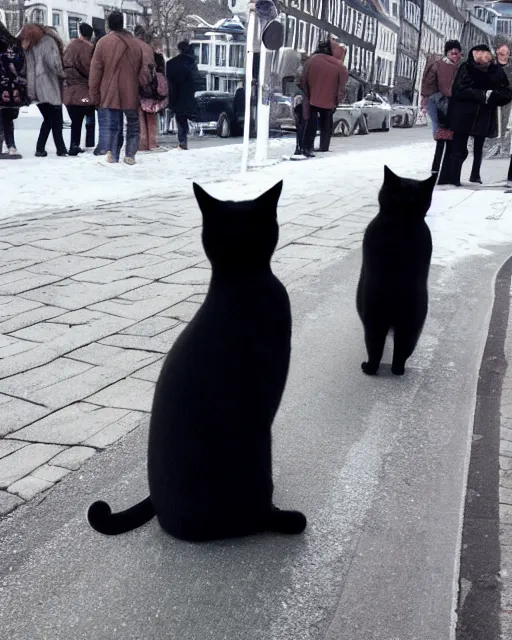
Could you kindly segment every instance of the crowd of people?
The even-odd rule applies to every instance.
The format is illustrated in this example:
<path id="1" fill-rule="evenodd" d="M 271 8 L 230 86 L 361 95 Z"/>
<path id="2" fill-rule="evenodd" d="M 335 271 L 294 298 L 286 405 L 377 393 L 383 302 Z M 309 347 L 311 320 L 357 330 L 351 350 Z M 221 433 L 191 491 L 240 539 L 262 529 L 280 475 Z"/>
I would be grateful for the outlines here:
<path id="1" fill-rule="evenodd" d="M 473 138 L 473 159 L 469 182 L 482 184 L 481 169 L 485 140 L 498 136 L 500 110 L 512 102 L 512 88 L 504 68 L 509 64 L 510 48 L 504 43 L 494 53 L 487 44 L 477 45 L 470 50 L 466 60 L 462 62 L 462 47 L 458 41 L 448 41 L 445 46 L 444 56 L 432 59 L 425 69 L 421 89 L 423 110 L 430 116 L 436 148 L 431 172 L 438 174 L 438 185 L 461 186 L 461 173 L 463 165 L 469 155 L 468 146 L 469 139 Z M 512 159 L 507 180 L 512 180 Z"/>
<path id="2" fill-rule="evenodd" d="M 16 148 L 14 123 L 21 107 L 36 103 L 43 118 L 35 150 L 35 157 L 47 157 L 47 142 L 51 132 L 57 156 L 76 156 L 84 152 L 81 143 L 84 120 L 86 132 L 85 147 L 94 147 L 94 155 L 105 156 L 108 163 L 118 163 L 124 146 L 124 163 L 134 165 L 137 151 L 157 151 L 158 113 L 170 105 L 178 125 L 178 149 L 187 150 L 188 121 L 198 111 L 195 96 L 197 67 L 191 46 L 186 40 L 178 44 L 179 54 L 165 63 L 160 41 L 152 38 L 140 24 L 132 34 L 124 28 L 122 13 L 115 11 L 108 15 L 108 33 L 95 36 L 92 26 L 80 23 L 78 36 L 65 48 L 56 30 L 51 27 L 37 24 L 25 24 L 16 37 L 0 22 L 0 124 L 4 135 L 8 158 L 21 158 Z M 71 123 L 70 146 L 66 147 L 63 136 L 63 104 L 67 110 Z M 98 143 L 95 134 L 96 112 L 99 128 Z"/>

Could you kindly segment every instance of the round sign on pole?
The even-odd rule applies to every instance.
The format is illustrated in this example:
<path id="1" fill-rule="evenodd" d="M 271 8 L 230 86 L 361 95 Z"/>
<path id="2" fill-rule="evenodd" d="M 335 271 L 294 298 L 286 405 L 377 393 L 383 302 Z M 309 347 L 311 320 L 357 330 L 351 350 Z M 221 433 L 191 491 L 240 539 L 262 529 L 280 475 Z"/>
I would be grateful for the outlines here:
<path id="1" fill-rule="evenodd" d="M 274 20 L 267 25 L 264 30 L 262 36 L 262 41 L 264 45 L 268 50 L 272 51 L 276 51 L 282 47 L 284 43 L 284 30 L 283 25 L 279 22 Z"/>

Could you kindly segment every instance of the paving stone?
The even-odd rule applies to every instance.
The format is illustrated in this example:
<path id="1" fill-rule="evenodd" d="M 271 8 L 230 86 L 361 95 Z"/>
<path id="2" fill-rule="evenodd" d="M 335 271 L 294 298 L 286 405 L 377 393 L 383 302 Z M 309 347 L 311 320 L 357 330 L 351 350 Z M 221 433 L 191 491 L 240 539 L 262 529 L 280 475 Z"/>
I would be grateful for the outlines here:
<path id="1" fill-rule="evenodd" d="M 122 409 L 129 409 L 144 412 L 151 412 L 151 408 L 154 394 L 154 384 L 148 381 L 129 377 L 116 383 L 105 389 L 87 398 L 87 402 L 107 407 L 112 407 Z"/>
<path id="2" fill-rule="evenodd" d="M 509 471 L 501 469 L 500 472 L 500 485 L 504 487 L 511 488 L 512 490 L 512 471 Z"/>
<path id="3" fill-rule="evenodd" d="M 200 305 L 204 302 L 205 299 L 207 294 L 206 293 L 203 293 L 199 294 L 195 294 L 191 296 L 187 299 L 187 302 L 191 302 L 196 303 Z"/>
<path id="4" fill-rule="evenodd" d="M 508 546 L 512 546 L 512 524 L 506 524 L 500 522 L 500 544 Z"/>
<path id="5" fill-rule="evenodd" d="M 33 303 L 39 305 L 34 309 L 21 313 L 0 323 L 0 333 L 8 334 L 41 322 L 52 318 L 55 323 L 55 318 L 66 312 L 59 307 L 43 305 L 37 303 Z"/>
<path id="6" fill-rule="evenodd" d="M 74 280 L 96 283 L 108 283 L 139 275 L 139 272 L 142 267 L 147 267 L 163 261 L 162 257 L 142 253 L 123 258 L 110 262 L 105 266 L 78 273 L 74 276 Z"/>
<path id="7" fill-rule="evenodd" d="M 42 389 L 35 390 L 28 392 L 26 397 L 35 402 L 43 404 L 53 410 L 60 409 L 68 405 L 81 400 L 120 380 L 133 371 L 121 371 L 115 367 L 105 366 L 97 366 L 89 369 L 75 376 L 71 385 L 66 381 L 61 381 Z"/>
<path id="8" fill-rule="evenodd" d="M 208 285 L 211 278 L 211 269 L 203 269 L 195 267 L 190 267 L 192 268 L 185 269 L 165 278 L 161 278 L 163 282 L 174 284 L 197 285 L 202 285 L 200 284 Z"/>
<path id="9" fill-rule="evenodd" d="M 35 469 L 48 461 L 62 451 L 62 447 L 54 445 L 35 443 L 37 444 L 31 444 L 16 451 L 0 460 L 0 488 L 10 487 L 13 483 L 29 474 Z"/>
<path id="10" fill-rule="evenodd" d="M 149 414 L 133 411 L 117 422 L 107 427 L 87 440 L 84 444 L 100 448 L 105 448 L 118 440 L 139 426 L 147 427 L 149 423 Z"/>
<path id="11" fill-rule="evenodd" d="M 172 345 L 178 336 L 185 327 L 186 323 L 181 323 L 171 329 L 156 336 L 152 337 L 136 336 L 121 334 L 110 336 L 100 341 L 104 344 L 121 347 L 125 349 L 136 349 L 156 353 L 167 354 Z"/>
<path id="12" fill-rule="evenodd" d="M 197 303 L 186 300 L 169 308 L 160 313 L 159 316 L 171 318 L 176 318 L 185 322 L 189 322 L 194 316 L 198 311 L 200 307 Z"/>
<path id="13" fill-rule="evenodd" d="M 29 291 L 23 294 L 23 297 L 27 299 L 59 306 L 69 310 L 74 310 L 116 297 L 131 290 L 147 284 L 147 280 L 139 278 L 127 278 L 127 279 L 106 284 L 96 284 L 81 282 L 71 279 L 67 279 L 55 284 L 49 285 L 33 291 Z"/>
<path id="14" fill-rule="evenodd" d="M 500 455 L 499 459 L 500 469 L 505 470 L 512 470 L 512 457 L 508 457 Z"/>
<path id="15" fill-rule="evenodd" d="M 501 502 L 499 506 L 500 520 L 500 524 L 512 524 L 512 505 L 506 504 L 501 504 Z"/>
<path id="16" fill-rule="evenodd" d="M 71 470 L 78 470 L 87 459 L 94 455 L 96 451 L 95 448 L 83 446 L 73 446 L 60 453 L 51 460 L 51 464 Z"/>
<path id="17" fill-rule="evenodd" d="M 7 435 L 33 422 L 46 415 L 51 411 L 48 408 L 34 404 L 18 398 L 13 398 L 0 394 L 1 406 L 0 433 L 0 437 Z"/>
<path id="18" fill-rule="evenodd" d="M 505 440 L 512 441 L 512 429 L 502 426 L 500 432 L 500 437 Z"/>
<path id="19" fill-rule="evenodd" d="M 330 259 L 335 259 L 341 257 L 346 254 L 341 250 L 336 248 L 322 247 L 313 245 L 292 243 L 284 247 L 277 252 L 275 256 L 277 258 L 283 257 L 292 258 L 296 258 L 320 261 L 326 261 Z"/>
<path id="20" fill-rule="evenodd" d="M 24 500 L 18 496 L 12 494 L 5 491 L 0 490 L 0 517 L 5 516 L 16 508 L 20 505 L 24 503 Z"/>
<path id="21" fill-rule="evenodd" d="M 51 483 L 56 483 L 62 479 L 72 471 L 63 467 L 46 464 L 38 468 L 32 472 L 31 476 L 44 480 Z"/>
<path id="22" fill-rule="evenodd" d="M 43 306 L 40 302 L 28 300 L 19 297 L 9 296 L 0 296 L 0 320 L 3 321 L 17 316 L 21 314 Z"/>
<path id="23" fill-rule="evenodd" d="M 68 237 L 75 233 L 89 230 L 90 224 L 75 220 L 66 219 L 65 224 L 52 224 L 53 220 L 46 222 L 42 219 L 40 224 L 31 220 L 26 224 L 18 226 L 9 230 L 6 238 L 8 242 L 16 246 L 27 245 L 34 241 L 56 238 Z"/>
<path id="24" fill-rule="evenodd" d="M 12 333 L 11 335 L 20 339 L 36 342 L 47 342 L 67 333 L 70 329 L 67 325 L 60 323 L 47 322 L 43 321 Z"/>
<path id="25" fill-rule="evenodd" d="M 25 442 L 20 442 L 15 440 L 5 439 L 0 439 L 0 459 L 29 444 Z"/>
<path id="26" fill-rule="evenodd" d="M 512 505 L 512 489 L 506 487 L 500 486 L 499 489 L 499 499 L 500 503 L 511 505 Z"/>
<path id="27" fill-rule="evenodd" d="M 51 250 L 23 243 L 22 247 L 17 246 L 6 250 L 2 253 L 2 259 L 6 261 L 6 269 L 0 269 L 3 272 L 13 270 L 7 266 L 14 264 L 18 261 L 18 265 L 22 265 L 22 268 L 26 268 L 35 264 L 53 259 L 67 252 L 67 249 L 64 252 Z"/>
<path id="28" fill-rule="evenodd" d="M 36 390 L 43 389 L 61 381 L 65 380 L 72 384 L 75 376 L 90 369 L 91 365 L 68 358 L 60 358 L 40 367 L 0 380 L 0 393 L 5 393 L 28 399 L 31 391 Z"/>
<path id="29" fill-rule="evenodd" d="M 55 251 L 67 254 L 71 251 L 74 253 L 83 253 L 94 249 L 108 243 L 108 239 L 100 237 L 90 232 L 79 232 L 62 237 L 50 239 L 33 240 L 30 245 L 39 249 L 45 249 L 51 251 Z M 51 257 L 57 257 L 55 255 Z"/>
<path id="30" fill-rule="evenodd" d="M 17 270 L 11 271 L 1 274 L 0 275 L 0 286 L 11 283 L 33 276 L 31 272 L 25 269 L 19 269 Z"/>
<path id="31" fill-rule="evenodd" d="M 157 361 L 146 367 L 132 374 L 131 377 L 156 383 L 162 367 L 165 358 L 161 356 Z"/>
<path id="32" fill-rule="evenodd" d="M 180 256 L 175 254 L 169 259 L 165 259 L 164 256 L 159 256 L 160 262 L 153 264 L 153 265 L 134 270 L 133 275 L 140 277 L 147 278 L 151 280 L 159 280 L 167 277 L 175 273 L 193 266 L 196 266 L 200 258 L 199 256 Z M 152 254 L 144 254 L 147 255 L 154 255 Z"/>
<path id="33" fill-rule="evenodd" d="M 58 282 L 62 278 L 59 276 L 40 274 L 30 274 L 29 276 L 16 281 L 0 285 L 0 295 L 17 295 L 35 290 L 50 284 Z"/>
<path id="34" fill-rule="evenodd" d="M 28 271 L 35 273 L 54 275 L 60 276 L 62 278 L 67 278 L 86 271 L 103 267 L 111 262 L 105 259 L 88 257 L 80 255 L 65 255 L 45 262 L 37 264 L 28 268 Z"/>
<path id="35" fill-rule="evenodd" d="M 135 349 L 128 349 L 128 350 L 99 343 L 94 343 L 72 353 L 68 356 L 86 362 L 90 362 L 94 360 L 94 364 L 111 368 L 117 370 L 121 375 L 128 375 L 141 368 L 153 362 L 159 358 L 158 354 Z"/>
<path id="36" fill-rule="evenodd" d="M 145 253 L 162 256 L 167 256 L 171 259 L 173 259 L 177 252 L 187 248 L 190 248 L 192 245 L 198 249 L 190 254 L 189 250 L 189 257 L 200 256 L 201 252 L 201 248 L 196 239 L 199 232 L 191 232 L 181 235 L 166 243 L 146 250 Z"/>
<path id="37" fill-rule="evenodd" d="M 25 500 L 29 500 L 46 490 L 52 487 L 54 484 L 43 479 L 29 475 L 14 483 L 7 488 L 9 492 L 19 496 Z"/>
<path id="38" fill-rule="evenodd" d="M 98 311 L 94 311 L 87 309 L 80 309 L 78 310 L 65 312 L 52 320 L 52 322 L 65 324 L 69 326 L 85 325 L 90 324 L 97 320 L 104 319 L 107 317 L 105 313 Z"/>
<path id="39" fill-rule="evenodd" d="M 121 333 L 131 335 L 153 337 L 166 331 L 179 324 L 179 319 L 157 316 L 153 316 L 142 321 L 122 331 Z"/>
<path id="40" fill-rule="evenodd" d="M 166 297 L 168 301 L 168 306 L 175 304 L 198 292 L 204 292 L 208 288 L 204 285 L 182 284 L 154 282 L 134 290 L 126 292 L 122 297 L 127 300 L 134 301 L 149 300 L 156 297 Z"/>
<path id="41" fill-rule="evenodd" d="M 90 249 L 83 255 L 109 259 L 117 259 L 144 252 L 145 250 L 154 248 L 166 244 L 168 239 L 155 236 L 139 236 L 135 237 L 129 236 L 115 239 Z"/>
<path id="42" fill-rule="evenodd" d="M 9 336 L 4 336 L 0 335 L 0 360 L 4 360 L 16 355 L 30 350 L 37 346 L 36 342 L 21 339 Z"/>
<path id="43" fill-rule="evenodd" d="M 503 456 L 507 456 L 512 457 L 512 442 L 510 442 L 506 440 L 501 440 L 500 443 L 500 455 Z"/>

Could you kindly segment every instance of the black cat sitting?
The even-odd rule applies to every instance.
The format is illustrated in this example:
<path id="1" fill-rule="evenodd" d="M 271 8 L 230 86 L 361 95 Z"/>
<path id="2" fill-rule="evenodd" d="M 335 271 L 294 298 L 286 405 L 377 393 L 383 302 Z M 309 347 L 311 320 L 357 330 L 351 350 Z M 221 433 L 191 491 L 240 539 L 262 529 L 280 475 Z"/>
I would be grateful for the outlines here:
<path id="1" fill-rule="evenodd" d="M 379 368 L 388 331 L 393 330 L 394 340 L 392 371 L 395 375 L 403 375 L 406 361 L 414 351 L 425 321 L 428 309 L 428 294 L 427 283 L 432 251 L 432 239 L 425 217 L 431 205 L 432 194 L 436 181 L 435 174 L 425 181 L 400 178 L 385 165 L 384 172 L 384 182 L 379 193 L 379 212 L 366 229 L 363 241 L 363 262 L 357 290 L 357 310 L 364 326 L 368 360 L 360 365 L 366 374 L 375 375 Z"/>
<path id="2" fill-rule="evenodd" d="M 256 200 L 241 202 L 220 202 L 194 183 L 194 191 L 203 216 L 202 240 L 206 254 L 212 265 L 212 277 L 205 301 L 172 347 L 165 361 L 156 386 L 149 432 L 148 465 L 149 497 L 128 510 L 113 515 L 107 503 L 97 502 L 89 507 L 88 518 L 93 529 L 108 535 L 123 533 L 142 525 L 156 515 L 162 528 L 175 537 L 190 541 L 203 541 L 247 535 L 265 531 L 298 534 L 306 528 L 306 518 L 301 512 L 280 510 L 272 504 L 271 427 L 285 387 L 289 366 L 291 342 L 291 311 L 286 289 L 271 271 L 270 261 L 278 240 L 277 206 L 282 188 L 281 182 Z"/>

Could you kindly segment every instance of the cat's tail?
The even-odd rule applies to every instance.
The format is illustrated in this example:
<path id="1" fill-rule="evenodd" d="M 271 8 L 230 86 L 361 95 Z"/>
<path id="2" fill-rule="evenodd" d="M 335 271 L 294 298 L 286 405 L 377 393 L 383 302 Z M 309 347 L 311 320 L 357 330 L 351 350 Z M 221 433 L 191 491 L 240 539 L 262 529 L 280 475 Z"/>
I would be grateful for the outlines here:
<path id="1" fill-rule="evenodd" d="M 95 502 L 89 507 L 87 515 L 88 521 L 92 528 L 101 533 L 107 535 L 116 535 L 128 532 L 141 526 L 151 520 L 155 516 L 155 511 L 149 496 L 146 499 L 124 511 L 113 514 L 109 505 L 102 501 Z"/>

